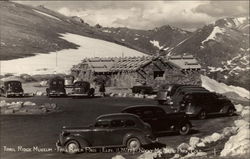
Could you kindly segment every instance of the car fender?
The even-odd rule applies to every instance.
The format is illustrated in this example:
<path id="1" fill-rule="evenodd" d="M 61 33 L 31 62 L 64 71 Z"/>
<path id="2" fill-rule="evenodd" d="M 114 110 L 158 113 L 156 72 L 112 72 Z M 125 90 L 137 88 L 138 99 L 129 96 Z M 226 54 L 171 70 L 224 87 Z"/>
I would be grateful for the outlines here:
<path id="1" fill-rule="evenodd" d="M 64 143 L 65 146 L 67 142 L 71 140 L 73 140 L 77 141 L 80 145 L 81 148 L 91 146 L 89 142 L 82 136 L 79 134 L 73 134 L 68 136 L 67 136 Z"/>
<path id="2" fill-rule="evenodd" d="M 135 132 L 131 133 L 127 133 L 123 138 L 123 145 L 125 146 L 126 145 L 128 140 L 131 138 L 137 138 L 141 143 L 142 144 L 146 142 L 144 138 L 142 136 L 143 133 Z"/>
<path id="3" fill-rule="evenodd" d="M 221 110 L 222 113 L 226 113 L 227 112 L 229 108 L 233 108 L 235 112 L 236 110 L 233 104 L 231 103 L 226 103 L 228 104 L 223 104 L 223 106 Z"/>

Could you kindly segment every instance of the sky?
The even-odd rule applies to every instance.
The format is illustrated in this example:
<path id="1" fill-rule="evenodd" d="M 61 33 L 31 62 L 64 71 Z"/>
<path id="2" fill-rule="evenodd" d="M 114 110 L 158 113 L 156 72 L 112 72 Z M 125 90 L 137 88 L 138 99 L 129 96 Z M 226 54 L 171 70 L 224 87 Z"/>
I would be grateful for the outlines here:
<path id="1" fill-rule="evenodd" d="M 43 5 L 48 8 L 59 12 L 67 16 L 78 16 L 91 25 L 99 24 L 108 27 L 127 27 L 137 29 L 151 29 L 165 25 L 169 25 L 192 31 L 205 25 L 213 22 L 218 19 L 226 17 L 236 17 L 249 16 L 249 0 L 241 1 L 214 1 L 192 1 L 188 0 L 184 1 L 118 1 L 91 1 L 19 1 L 19 3 L 36 6 Z"/>

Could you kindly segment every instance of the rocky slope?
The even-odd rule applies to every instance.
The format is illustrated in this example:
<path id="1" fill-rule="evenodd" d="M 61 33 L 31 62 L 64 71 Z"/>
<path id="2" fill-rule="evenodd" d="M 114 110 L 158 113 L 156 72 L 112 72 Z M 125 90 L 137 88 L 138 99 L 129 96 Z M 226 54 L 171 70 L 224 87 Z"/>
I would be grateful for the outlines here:
<path id="1" fill-rule="evenodd" d="M 85 36 L 109 41 L 116 43 L 120 43 L 109 36 L 99 31 L 94 27 L 90 26 L 80 19 L 75 17 L 67 17 L 60 14 L 56 12 L 50 10 L 42 6 L 36 7 L 27 6 L 20 4 L 12 2 L 0 1 L 0 9 L 1 21 L 0 25 L 1 31 L 1 60 L 7 60 L 25 57 L 34 55 L 37 53 L 47 53 L 56 51 L 64 49 L 75 49 L 79 47 L 78 45 L 69 42 L 59 37 L 61 33 L 71 33 Z"/>

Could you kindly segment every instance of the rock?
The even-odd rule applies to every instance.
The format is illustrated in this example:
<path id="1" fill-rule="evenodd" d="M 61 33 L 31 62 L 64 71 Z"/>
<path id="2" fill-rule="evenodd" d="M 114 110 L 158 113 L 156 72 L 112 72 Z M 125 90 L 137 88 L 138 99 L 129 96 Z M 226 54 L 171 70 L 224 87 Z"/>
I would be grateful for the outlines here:
<path id="1" fill-rule="evenodd" d="M 11 103 L 10 107 L 9 105 L 8 108 L 9 109 L 19 110 L 23 105 L 23 103 L 17 102 L 15 103 Z"/>
<path id="2" fill-rule="evenodd" d="M 46 103 L 43 105 L 39 107 L 44 107 L 49 110 L 54 110 L 58 107 L 57 106 L 55 103 L 49 104 L 51 103 Z"/>
<path id="3" fill-rule="evenodd" d="M 26 106 L 35 106 L 36 104 L 32 102 L 28 101 L 26 101 L 26 103 L 25 101 L 23 105 Z"/>
<path id="4" fill-rule="evenodd" d="M 40 92 L 42 91 L 37 91 L 35 94 L 38 96 L 42 96 L 46 93 Z"/>
<path id="5" fill-rule="evenodd" d="M 114 97 L 116 94 L 115 93 L 111 93 L 110 96 L 110 97 Z"/>
<path id="6" fill-rule="evenodd" d="M 236 106 L 235 104 L 235 108 L 237 112 L 241 112 L 243 110 L 243 106 L 241 104 L 237 104 Z"/>
<path id="7" fill-rule="evenodd" d="M 169 159 L 179 159 L 181 156 L 179 154 L 175 154 L 172 158 Z"/>
<path id="8" fill-rule="evenodd" d="M 204 144 L 208 143 L 208 144 L 213 142 L 213 140 L 211 136 L 207 136 L 205 137 L 202 139 L 201 139 Z"/>
<path id="9" fill-rule="evenodd" d="M 209 143 L 215 142 L 223 138 L 223 135 L 222 135 L 218 133 L 214 133 L 210 136 L 206 136 L 205 138 L 201 139 L 203 143 L 206 143 L 204 144 Z"/>
<path id="10" fill-rule="evenodd" d="M 191 137 L 189 141 L 189 145 L 192 147 L 196 147 L 196 146 L 200 141 L 201 139 L 198 137 Z"/>
<path id="11" fill-rule="evenodd" d="M 128 95 L 129 94 L 125 93 L 121 96 L 124 97 L 128 97 Z"/>
<path id="12" fill-rule="evenodd" d="M 167 147 L 163 148 L 163 153 L 165 154 L 169 154 L 176 153 L 176 150 L 170 147 Z"/>
<path id="13" fill-rule="evenodd" d="M 118 97 L 122 97 L 122 93 L 118 93 Z"/>
<path id="14" fill-rule="evenodd" d="M 0 103 L 0 107 L 2 107 L 7 106 L 7 102 L 5 100 L 1 100 Z"/>
<path id="15" fill-rule="evenodd" d="M 202 142 L 199 143 L 195 146 L 200 147 L 205 147 L 205 144 Z"/>
<path id="16" fill-rule="evenodd" d="M 41 87 L 42 85 L 44 87 L 48 85 L 48 81 L 44 80 L 45 81 L 42 81 L 39 83 Z"/>
<path id="17" fill-rule="evenodd" d="M 117 155 L 111 158 L 112 159 L 126 159 L 124 157 L 120 155 Z"/>
<path id="18" fill-rule="evenodd" d="M 213 141 L 213 142 L 217 142 L 219 140 L 223 138 L 223 135 L 222 135 L 218 133 L 213 133 L 211 137 L 212 137 Z"/>
<path id="19" fill-rule="evenodd" d="M 137 158 L 138 159 L 154 159 L 161 156 L 162 154 L 162 152 L 161 151 L 157 151 L 151 152 L 152 151 L 148 151 L 144 153 Z"/>
<path id="20" fill-rule="evenodd" d="M 192 158 L 196 156 L 196 154 L 194 153 L 188 153 L 188 154 L 181 158 L 182 159 Z"/>
<path id="21" fill-rule="evenodd" d="M 207 156 L 207 153 L 205 152 L 198 152 L 197 151 L 196 156 L 200 157 L 203 156 Z"/>
<path id="22" fill-rule="evenodd" d="M 240 129 L 249 128 L 249 122 L 246 121 L 241 119 L 242 120 L 238 120 L 234 121 L 234 122 L 237 128 L 238 127 Z"/>
<path id="23" fill-rule="evenodd" d="M 7 109 L 3 110 L 2 114 L 11 114 L 15 113 L 14 109 Z"/>
<path id="24" fill-rule="evenodd" d="M 243 118 L 247 118 L 245 119 L 249 121 L 250 115 L 250 109 L 246 109 L 244 108 L 241 113 L 241 115 Z"/>
<path id="25" fill-rule="evenodd" d="M 188 148 L 189 150 L 190 145 L 186 143 L 184 143 L 180 144 L 177 148 L 177 152 L 178 152 L 186 154 L 188 153 Z"/>
<path id="26" fill-rule="evenodd" d="M 226 127 L 222 130 L 224 131 L 222 132 L 224 136 L 229 136 L 233 135 L 237 133 L 237 128 L 235 127 Z"/>

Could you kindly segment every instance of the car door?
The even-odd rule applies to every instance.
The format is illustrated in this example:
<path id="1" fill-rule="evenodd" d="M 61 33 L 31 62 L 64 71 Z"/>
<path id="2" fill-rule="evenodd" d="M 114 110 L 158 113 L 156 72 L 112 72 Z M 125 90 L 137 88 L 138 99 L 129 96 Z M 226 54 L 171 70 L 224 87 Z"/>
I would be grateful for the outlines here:
<path id="1" fill-rule="evenodd" d="M 175 124 L 174 123 L 174 120 L 170 117 L 172 116 L 168 116 L 164 110 L 160 108 L 155 108 L 153 111 L 155 118 L 156 118 L 155 123 L 156 131 L 166 131 L 170 130 L 171 125 Z"/>
<path id="2" fill-rule="evenodd" d="M 123 139 L 125 135 L 127 132 L 127 128 L 125 126 L 125 120 L 119 119 L 117 120 L 113 120 L 112 119 L 110 128 L 112 129 L 110 136 L 112 136 L 112 139 L 111 137 L 110 141 L 112 144 L 113 145 L 122 145 L 123 143 Z"/>
<path id="3" fill-rule="evenodd" d="M 110 121 L 106 120 L 102 121 L 97 121 L 92 130 L 92 146 L 96 147 L 97 146 L 103 146 L 112 145 L 112 142 L 109 141 L 112 139 L 112 129 L 110 127 Z"/>
<path id="4" fill-rule="evenodd" d="M 206 93 L 205 95 L 204 93 L 204 98 L 203 102 L 204 108 L 205 109 L 207 113 L 212 113 L 216 111 L 216 104 L 217 106 L 214 96 L 213 97 L 211 93 Z"/>

